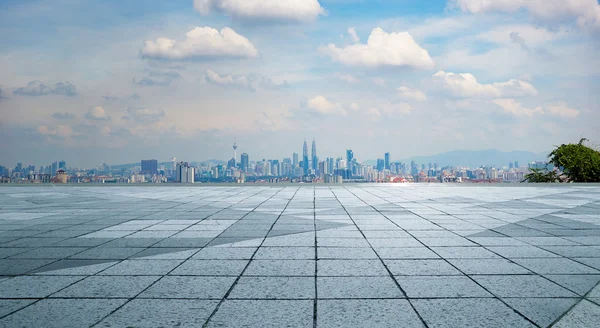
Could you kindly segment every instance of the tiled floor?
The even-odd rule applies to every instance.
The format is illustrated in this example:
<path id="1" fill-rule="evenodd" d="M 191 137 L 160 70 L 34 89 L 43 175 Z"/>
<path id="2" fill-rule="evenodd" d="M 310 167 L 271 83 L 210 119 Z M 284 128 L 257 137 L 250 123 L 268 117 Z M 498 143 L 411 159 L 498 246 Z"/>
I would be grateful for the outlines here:
<path id="1" fill-rule="evenodd" d="M 265 186 L 54 187 L 50 186 L 0 187 L 0 327 L 455 327 L 599 327 L 600 312 L 600 233 L 600 186 L 571 185 L 561 186 L 365 185 L 289 185 Z"/>

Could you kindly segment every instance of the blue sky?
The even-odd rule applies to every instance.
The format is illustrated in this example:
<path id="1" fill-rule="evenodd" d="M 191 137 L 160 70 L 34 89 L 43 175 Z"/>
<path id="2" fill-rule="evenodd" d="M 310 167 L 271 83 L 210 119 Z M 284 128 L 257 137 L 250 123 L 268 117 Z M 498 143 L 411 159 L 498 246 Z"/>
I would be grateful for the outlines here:
<path id="1" fill-rule="evenodd" d="M 0 0 L 0 128 L 2 164 L 13 166 L 17 160 L 38 165 L 62 158 L 81 166 L 138 161 L 142 158 L 197 160 L 230 157 L 233 138 L 238 139 L 238 153 L 248 152 L 252 160 L 289 157 L 300 150 L 304 139 L 316 138 L 320 157 L 342 157 L 346 148 L 353 148 L 359 160 L 376 159 L 389 150 L 396 159 L 460 149 L 484 149 L 546 151 L 556 144 L 578 141 L 581 136 L 600 142 L 599 76 L 600 72 L 600 4 L 595 0 L 506 0 L 491 2 L 479 0 L 418 1 L 414 0 L 282 0 L 92 1 L 26 1 Z"/>

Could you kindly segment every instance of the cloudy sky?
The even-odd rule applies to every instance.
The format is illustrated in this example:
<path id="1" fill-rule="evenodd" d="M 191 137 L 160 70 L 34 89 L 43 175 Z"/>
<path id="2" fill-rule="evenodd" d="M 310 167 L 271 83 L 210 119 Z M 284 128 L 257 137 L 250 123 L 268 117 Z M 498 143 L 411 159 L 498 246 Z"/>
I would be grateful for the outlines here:
<path id="1" fill-rule="evenodd" d="M 597 0 L 188 0 L 179 1 L 111 0 L 1 0 L 0 7 L 0 164 L 13 166 L 17 161 L 38 165 L 61 159 L 78 166 L 135 162 L 143 158 L 195 160 L 231 158 L 233 140 L 237 137 L 238 153 L 249 152 L 251 160 L 290 157 L 293 152 L 301 152 L 303 139 L 316 139 L 320 157 L 338 157 L 351 147 L 359 160 L 376 159 L 388 150 L 395 159 L 461 149 L 484 149 L 546 151 L 556 144 L 578 141 L 581 135 L 600 143 L 600 5 Z"/>

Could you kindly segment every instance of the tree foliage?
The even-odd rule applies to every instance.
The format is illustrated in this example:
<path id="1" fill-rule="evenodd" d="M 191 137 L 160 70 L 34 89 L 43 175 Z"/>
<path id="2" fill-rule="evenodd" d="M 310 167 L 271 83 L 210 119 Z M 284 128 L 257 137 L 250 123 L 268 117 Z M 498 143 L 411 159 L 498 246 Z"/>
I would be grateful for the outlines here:
<path id="1" fill-rule="evenodd" d="M 584 143 L 588 139 L 582 138 L 578 144 L 563 144 L 552 151 L 549 155 L 550 163 L 561 169 L 570 182 L 600 182 L 600 152 L 584 145 Z"/>
<path id="2" fill-rule="evenodd" d="M 532 172 L 526 175 L 525 176 L 523 182 L 538 183 L 548 183 L 561 182 L 561 181 L 557 172 L 552 170 L 551 172 L 546 169 L 531 169 Z"/>

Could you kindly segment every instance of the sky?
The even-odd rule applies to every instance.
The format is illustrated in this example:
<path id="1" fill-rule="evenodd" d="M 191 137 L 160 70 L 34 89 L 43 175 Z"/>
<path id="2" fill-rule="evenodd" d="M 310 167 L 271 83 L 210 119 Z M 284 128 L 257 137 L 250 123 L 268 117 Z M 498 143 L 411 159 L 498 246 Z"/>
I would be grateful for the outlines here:
<path id="1" fill-rule="evenodd" d="M 562 143 L 578 142 L 581 136 L 600 143 L 600 5 L 597 0 L 177 0 L 169 1 L 119 0 L 0 0 L 0 164 L 13 166 L 18 162 L 42 166 L 62 158 L 74 166 L 91 167 L 103 164 L 132 163 L 144 159 L 199 161 L 232 158 L 234 138 L 238 145 L 238 155 L 246 151 L 252 160 L 284 158 L 302 150 L 302 142 L 316 140 L 319 157 L 343 157 L 346 149 L 353 149 L 357 160 L 373 160 L 390 151 L 393 160 L 456 150 L 547 151 Z"/>

